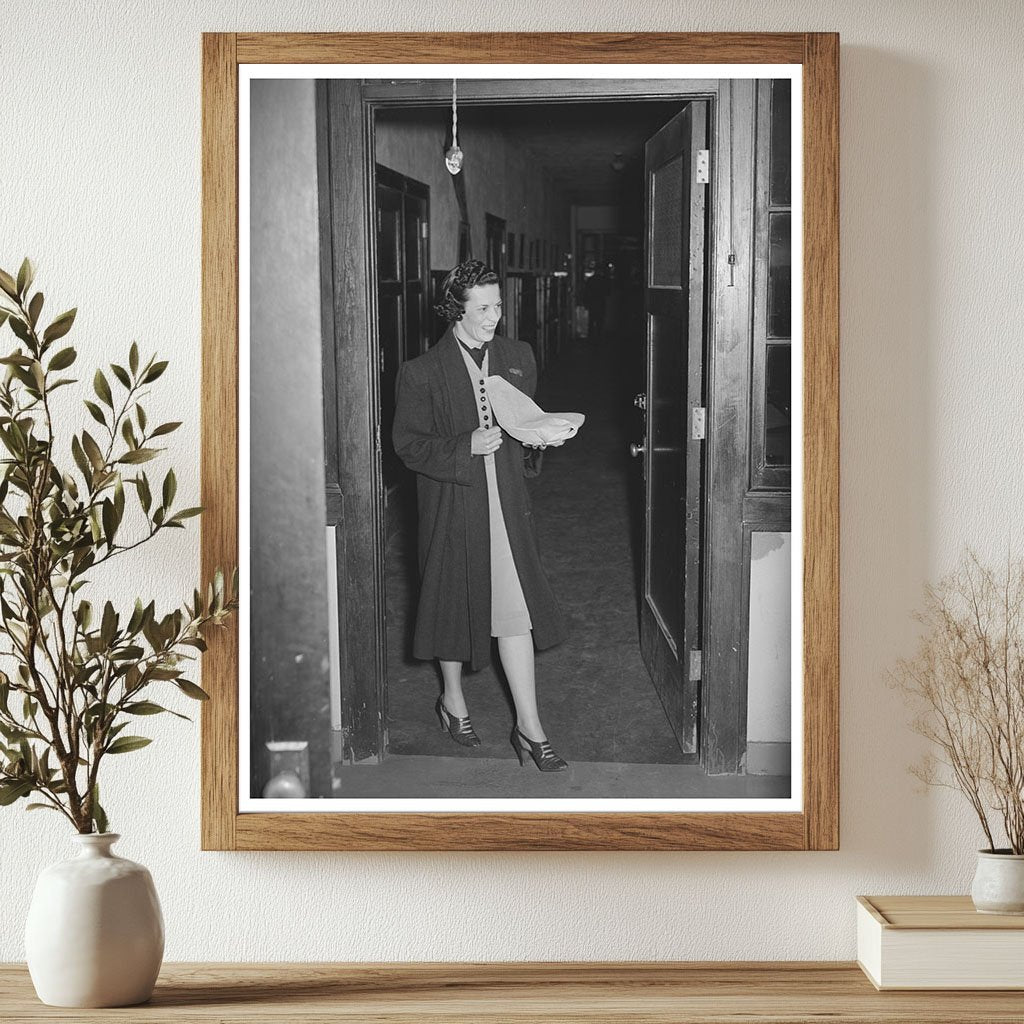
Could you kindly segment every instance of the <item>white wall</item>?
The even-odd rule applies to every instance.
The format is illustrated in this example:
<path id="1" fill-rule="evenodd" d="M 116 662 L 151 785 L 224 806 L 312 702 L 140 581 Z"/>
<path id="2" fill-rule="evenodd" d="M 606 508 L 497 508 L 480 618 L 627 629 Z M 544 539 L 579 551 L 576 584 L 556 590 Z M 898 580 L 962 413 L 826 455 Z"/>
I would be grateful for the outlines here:
<path id="1" fill-rule="evenodd" d="M 991 558 L 1020 543 L 1024 293 L 1019 289 L 1024 125 L 1019 115 L 1019 57 L 1024 41 L 1017 2 L 865 2 L 654 0 L 629 6 L 601 0 L 577 9 L 531 0 L 442 8 L 432 21 L 420 2 L 383 0 L 367 9 L 310 2 L 158 4 L 8 0 L 0 51 L 4 141 L 0 149 L 0 266 L 31 252 L 55 306 L 82 308 L 73 336 L 84 364 L 117 357 L 133 337 L 173 358 L 160 401 L 189 427 L 172 436 L 182 498 L 198 498 L 199 258 L 199 34 L 201 30 L 609 29 L 614 30 L 840 30 L 842 50 L 842 851 L 816 854 L 203 854 L 198 849 L 198 731 L 176 720 L 156 722 L 157 743 L 110 766 L 106 801 L 126 854 L 151 866 L 165 908 L 169 959 L 389 959 L 850 958 L 854 950 L 854 894 L 865 892 L 965 892 L 979 838 L 967 810 L 949 793 L 918 793 L 904 766 L 919 748 L 884 674 L 913 637 L 909 616 L 925 580 L 952 564 L 967 541 Z M 57 817 L 29 814 L 0 808 L 0 960 L 22 958 L 21 930 L 34 873 L 72 846 Z M 116 593 L 127 601 L 139 585 L 168 605 L 190 591 L 199 566 L 195 527 L 138 560 L 134 577 L 115 580 Z"/>

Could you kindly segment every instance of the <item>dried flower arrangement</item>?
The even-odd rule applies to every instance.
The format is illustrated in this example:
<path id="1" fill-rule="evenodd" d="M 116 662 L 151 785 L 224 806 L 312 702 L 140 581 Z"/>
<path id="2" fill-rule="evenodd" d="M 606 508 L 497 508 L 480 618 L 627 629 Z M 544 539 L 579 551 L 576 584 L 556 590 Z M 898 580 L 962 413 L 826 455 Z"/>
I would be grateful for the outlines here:
<path id="1" fill-rule="evenodd" d="M 926 587 L 924 609 L 914 617 L 924 626 L 915 656 L 898 662 L 894 681 L 919 710 L 912 727 L 938 747 L 938 756 L 931 754 L 910 770 L 925 783 L 959 789 L 976 812 L 991 852 L 1024 854 L 1024 561 L 1008 558 L 1005 571 L 991 570 L 969 551 L 962 564 L 935 585 Z M 1007 845 L 997 849 L 996 840 L 1004 835 Z"/>

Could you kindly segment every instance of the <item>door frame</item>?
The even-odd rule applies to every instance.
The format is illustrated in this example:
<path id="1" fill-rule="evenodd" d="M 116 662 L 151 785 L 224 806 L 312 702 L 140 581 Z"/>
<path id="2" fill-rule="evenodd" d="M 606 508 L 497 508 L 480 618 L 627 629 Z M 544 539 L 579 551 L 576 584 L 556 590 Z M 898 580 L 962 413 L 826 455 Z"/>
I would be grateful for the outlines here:
<path id="1" fill-rule="evenodd" d="M 326 172 L 320 183 L 325 358 L 324 387 L 329 526 L 337 530 L 338 614 L 342 685 L 353 692 L 343 703 L 343 760 L 353 762 L 379 760 L 386 743 L 384 584 L 384 499 L 380 477 L 379 374 L 376 292 L 376 239 L 372 229 L 376 111 L 392 107 L 445 107 L 452 102 L 448 83 L 432 79 L 381 85 L 334 79 L 317 81 L 318 164 Z M 712 169 L 707 260 L 709 310 L 705 358 L 709 431 L 704 480 L 703 677 L 715 684 L 702 686 L 700 753 L 705 772 L 733 775 L 743 770 L 746 748 L 746 652 L 749 609 L 745 564 L 744 498 L 747 488 L 750 327 L 752 308 L 752 238 L 746 237 L 753 213 L 754 79 L 460 81 L 459 102 L 466 106 L 530 103 L 706 99 L 711 107 L 709 139 Z M 370 466 L 370 488 L 347 503 L 343 496 L 347 457 Z M 356 383 L 356 400 L 342 415 L 337 387 L 339 377 Z M 729 139 L 749 161 L 718 159 L 720 139 Z M 715 401 L 719 386 L 744 397 L 742 415 L 733 404 Z M 362 575 L 355 567 L 371 553 L 374 571 Z M 346 269 L 336 290 L 334 267 Z M 740 253 L 736 265 L 726 263 L 729 251 Z M 715 472 L 731 463 L 742 471 Z M 737 229 L 730 238 L 732 215 L 737 215 Z M 731 161 L 734 187 L 727 187 Z"/>

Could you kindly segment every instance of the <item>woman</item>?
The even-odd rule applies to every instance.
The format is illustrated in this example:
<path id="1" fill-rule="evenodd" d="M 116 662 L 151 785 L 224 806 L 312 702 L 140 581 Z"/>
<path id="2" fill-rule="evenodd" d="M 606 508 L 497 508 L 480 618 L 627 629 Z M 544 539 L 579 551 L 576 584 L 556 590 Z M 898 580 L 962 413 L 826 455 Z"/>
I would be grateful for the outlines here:
<path id="1" fill-rule="evenodd" d="M 446 276 L 437 310 L 450 324 L 433 349 L 399 367 L 392 439 L 397 454 L 417 476 L 421 584 L 413 649 L 414 657 L 439 660 L 444 687 L 435 710 L 453 740 L 465 746 L 480 745 L 470 721 L 462 688 L 463 662 L 475 671 L 490 663 L 490 638 L 495 637 L 515 705 L 516 720 L 511 739 L 521 765 L 528 754 L 542 771 L 562 771 L 569 765 L 552 750 L 540 720 L 535 691 L 534 650 L 551 647 L 567 637 L 565 620 L 541 566 L 524 478 L 538 473 L 541 451 L 530 451 L 502 431 L 491 414 L 484 381 L 488 375 L 499 375 L 531 397 L 536 387 L 536 365 L 530 345 L 495 334 L 502 311 L 498 276 L 480 261 L 463 261 Z"/>

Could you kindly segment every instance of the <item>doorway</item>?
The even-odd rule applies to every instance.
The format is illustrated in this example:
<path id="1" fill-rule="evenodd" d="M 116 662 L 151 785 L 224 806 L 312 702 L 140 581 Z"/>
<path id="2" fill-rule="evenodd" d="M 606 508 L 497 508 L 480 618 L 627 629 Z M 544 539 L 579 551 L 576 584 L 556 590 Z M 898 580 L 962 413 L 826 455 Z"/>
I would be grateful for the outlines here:
<path id="1" fill-rule="evenodd" d="M 681 244 L 665 246 L 665 238 L 683 235 L 682 205 L 665 207 L 666 174 L 691 161 L 690 146 L 705 147 L 707 103 L 671 101 L 481 105 L 460 115 L 460 141 L 468 158 L 460 178 L 470 211 L 484 207 L 484 262 L 505 279 L 505 241 L 510 226 L 527 238 L 525 262 L 503 293 L 514 325 L 499 331 L 531 344 L 540 373 L 538 397 L 544 408 L 585 412 L 588 427 L 562 451 L 547 452 L 542 475 L 529 483 L 549 580 L 573 624 L 571 641 L 536 658 L 542 715 L 555 744 L 576 764 L 677 764 L 696 761 L 697 702 L 677 698 L 681 637 L 672 632 L 663 649 L 642 647 L 636 582 L 643 580 L 645 477 L 655 481 L 657 543 L 667 545 L 666 531 L 699 533 L 699 500 L 693 508 L 692 525 L 683 517 L 669 524 L 662 513 L 666 506 L 679 507 L 678 483 L 688 474 L 662 472 L 666 464 L 695 456 L 698 499 L 700 453 L 659 441 L 648 459 L 631 460 L 629 446 L 644 434 L 646 411 L 633 406 L 636 389 L 644 390 L 649 345 L 677 353 L 671 377 L 660 384 L 650 414 L 661 432 L 661 407 L 687 400 L 678 369 L 693 365 L 698 405 L 702 386 L 704 185 L 695 190 L 698 253 Z M 396 505 L 401 529 L 389 532 L 384 552 L 387 641 L 388 754 L 446 757 L 454 752 L 431 718 L 439 678 L 436 665 L 410 656 L 417 595 L 415 477 L 406 472 L 400 492 L 389 496 L 389 527 Z M 435 157 L 444 137 L 446 111 L 399 108 L 378 113 L 374 136 L 376 161 L 428 182 L 440 209 L 433 268 L 455 261 L 454 238 L 445 239 L 446 170 Z M 571 344 L 563 343 L 568 275 L 562 268 L 586 257 L 573 251 L 572 225 L 601 215 L 616 230 L 588 284 L 594 325 L 608 325 Z M 695 297 L 692 357 L 675 352 L 686 339 L 686 320 L 654 316 L 648 329 L 642 294 L 623 302 L 644 274 L 625 257 L 652 248 L 677 265 L 668 288 L 652 287 L 652 299 L 670 298 L 685 275 Z M 483 757 L 510 759 L 514 754 L 506 739 L 514 715 L 500 663 L 465 679 L 474 722 L 480 723 Z M 699 600 L 699 564 L 660 557 L 653 576 L 662 595 L 691 574 L 693 601 Z M 384 366 L 380 393 L 391 395 L 395 379 Z M 656 608 L 650 587 L 639 602 L 640 609 Z M 667 618 L 649 620 L 658 634 L 667 629 Z M 597 296 L 608 313 L 596 316 Z M 445 325 L 434 322 L 435 342 Z M 650 191 L 661 205 L 644 203 Z"/>
<path id="2" fill-rule="evenodd" d="M 666 694 L 673 686 L 684 696 L 676 702 L 673 740 L 681 758 L 738 770 L 743 752 L 739 728 L 719 727 L 729 719 L 739 722 L 735 704 L 741 685 L 734 671 L 738 664 L 724 648 L 702 652 L 706 596 L 701 589 L 702 576 L 709 568 L 702 559 L 709 543 L 700 516 L 712 504 L 705 483 L 705 466 L 698 457 L 696 468 L 674 480 L 661 474 L 655 455 L 664 461 L 670 449 L 686 448 L 693 439 L 693 408 L 700 408 L 705 416 L 713 413 L 713 398 L 702 399 L 709 362 L 713 362 L 712 322 L 717 322 L 718 330 L 742 330 L 743 310 L 726 310 L 725 317 L 710 318 L 708 311 L 714 307 L 717 282 L 713 272 L 702 281 L 696 294 L 688 294 L 683 307 L 659 312 L 662 299 L 651 293 L 638 311 L 634 284 L 646 269 L 641 262 L 645 240 L 621 231 L 621 249 L 626 255 L 611 268 L 615 284 L 609 286 L 609 325 L 637 323 L 644 345 L 613 345 L 604 355 L 615 367 L 609 377 L 619 384 L 637 381 L 635 393 L 649 399 L 654 408 L 639 410 L 630 407 L 634 395 L 619 396 L 609 417 L 617 427 L 629 424 L 643 455 L 646 503 L 650 502 L 652 488 L 662 497 L 676 487 L 679 497 L 662 501 L 669 510 L 667 522 L 673 521 L 672 500 L 679 500 L 685 535 L 676 558 L 680 582 L 687 585 L 676 606 L 655 605 L 666 613 L 648 620 L 663 638 L 670 630 L 669 618 L 681 623 L 672 636 L 674 644 L 647 644 L 648 667 L 663 675 Z M 388 684 L 388 645 L 381 642 L 394 621 L 394 610 L 386 601 L 386 545 L 390 539 L 381 528 L 362 530 L 362 524 L 345 538 L 348 569 L 361 563 L 366 574 L 360 592 L 373 601 L 339 599 L 339 623 L 363 671 L 357 695 L 343 693 L 342 704 L 352 707 L 352 717 L 341 716 L 345 762 L 376 761 L 399 741 L 390 724 L 395 721 L 394 695 Z M 566 368 L 559 378 L 559 361 L 569 355 L 582 356 L 593 368 L 602 364 L 596 353 L 580 349 L 569 351 L 580 339 L 572 340 L 572 315 L 579 304 L 573 271 L 575 229 L 571 215 L 561 238 L 542 237 L 527 223 L 524 231 L 508 216 L 484 236 L 491 239 L 520 236 L 520 244 L 509 253 L 509 294 L 515 265 L 534 277 L 519 286 L 529 299 L 519 303 L 521 321 L 524 309 L 549 331 L 552 319 L 556 320 L 555 343 L 535 346 L 545 365 L 547 378 L 537 397 L 546 408 L 559 408 L 557 401 L 573 401 L 566 388 L 580 377 Z M 335 393 L 335 401 L 347 408 L 349 425 L 366 420 L 365 446 L 359 437 L 342 452 L 347 461 L 338 474 L 351 490 L 352 506 L 372 511 L 371 523 L 383 525 L 379 502 L 381 482 L 379 467 L 387 441 L 381 429 L 380 413 L 389 382 L 380 372 L 374 320 L 380 313 L 372 305 L 364 323 L 344 323 L 341 337 L 335 336 L 336 349 L 367 353 L 369 370 L 345 397 Z M 362 127 L 367 109 L 376 116 L 378 124 L 404 109 L 441 109 L 445 100 L 439 88 L 425 89 L 400 84 L 333 82 L 326 87 L 327 96 L 334 94 L 328 135 Z M 730 117 L 726 107 L 718 102 L 720 83 L 663 83 L 652 92 L 652 83 L 631 83 L 635 94 L 627 103 L 664 105 L 664 116 L 655 127 L 664 127 L 677 114 L 699 103 L 706 146 L 688 148 L 685 173 L 693 171 L 698 149 L 709 150 L 714 165 L 715 140 Z M 655 354 L 670 322 L 687 326 L 687 339 L 697 342 L 698 358 L 677 358 L 677 367 L 687 381 L 685 400 L 667 420 L 658 419 L 666 397 L 656 388 L 664 376 L 659 372 L 652 377 L 633 356 L 653 339 Z M 528 107 L 590 107 L 597 102 L 624 103 L 621 96 L 574 95 L 572 83 L 533 83 L 527 91 L 513 97 L 496 96 L 493 87 L 468 100 L 469 106 L 493 113 L 501 107 L 522 120 L 529 115 Z M 680 237 L 669 258 L 679 258 L 682 275 L 690 282 L 695 258 L 703 268 L 713 246 L 721 243 L 721 228 L 715 226 L 722 207 L 712 199 L 701 212 L 707 227 Z M 718 696 L 700 687 L 701 675 L 712 668 L 732 672 L 732 706 L 725 711 L 716 703 Z M 358 188 L 342 200 L 343 208 L 331 219 L 337 228 L 338 213 L 345 227 L 359 219 Z M 567 468 L 552 483 L 553 509 L 565 509 L 571 477 Z M 627 686 L 613 707 L 624 713 L 633 710 L 636 694 Z M 466 234 L 462 217 L 451 220 L 461 256 Z M 649 597 L 661 585 L 648 574 L 638 592 Z M 635 497 L 629 504 L 627 520 L 635 533 L 638 523 Z M 658 699 L 663 720 L 672 721 L 671 700 Z M 647 190 L 644 177 L 634 195 L 642 207 Z M 367 160 L 373 159 L 376 138 L 366 136 Z M 336 181 L 329 190 L 332 201 L 339 202 L 341 187 Z M 696 256 L 693 241 L 697 238 L 710 243 Z M 643 437 L 641 413 L 645 414 L 649 426 L 647 443 Z M 372 296 L 375 290 L 372 279 L 365 280 L 364 293 Z M 615 724 L 595 729 L 595 733 L 614 734 Z M 678 211 L 680 225 L 693 226 L 688 215 Z M 579 202 L 569 205 L 579 210 L 601 204 Z M 641 477 L 639 461 L 630 464 L 635 478 Z M 697 571 L 687 570 L 686 559 L 696 559 Z M 361 240 L 371 253 L 373 243 L 367 235 Z M 685 525 L 696 518 L 698 524 L 686 533 Z M 629 567 L 636 577 L 638 562 L 634 558 Z M 706 758 L 709 744 L 715 746 L 713 758 Z M 372 677 L 377 683 L 373 694 L 367 681 Z M 713 729 L 700 729 L 708 720 L 717 726 Z M 567 125 L 560 126 L 563 148 Z M 358 229 L 348 239 L 358 241 Z M 564 301 L 551 301 L 561 292 Z M 353 582 L 349 575 L 345 580 L 346 588 Z M 543 555 L 547 561 L 550 553 L 546 546 Z M 468 208 L 472 217 L 472 191 Z M 422 700 L 429 709 L 432 698 Z M 548 311 L 561 309 L 553 318 Z M 516 333 L 525 333 L 521 322 Z M 358 668 L 350 657 L 349 668 Z M 596 416 L 587 425 L 597 425 Z M 577 708 L 587 702 L 576 700 Z M 436 242 L 438 231 L 430 233 Z M 691 328 L 699 321 L 696 333 Z"/>

